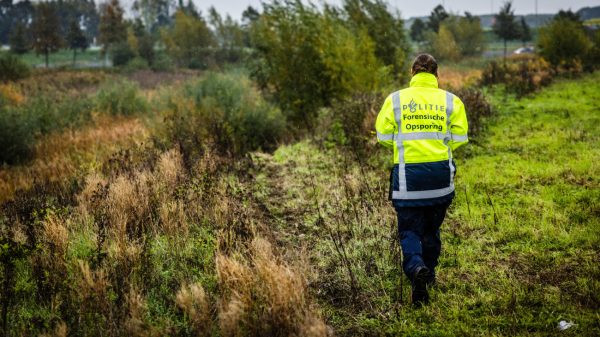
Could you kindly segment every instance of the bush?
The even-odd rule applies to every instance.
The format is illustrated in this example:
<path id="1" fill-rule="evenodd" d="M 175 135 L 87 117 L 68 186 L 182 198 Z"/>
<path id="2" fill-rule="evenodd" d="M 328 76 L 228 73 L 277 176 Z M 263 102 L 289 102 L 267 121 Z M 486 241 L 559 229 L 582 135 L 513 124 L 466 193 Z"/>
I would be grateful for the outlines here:
<path id="1" fill-rule="evenodd" d="M 124 42 L 115 45 L 110 48 L 112 56 L 113 66 L 123 66 L 127 64 L 131 60 L 135 57 L 135 52 L 131 48 L 128 43 Z"/>
<path id="2" fill-rule="evenodd" d="M 99 91 L 96 97 L 96 109 L 101 112 L 105 112 L 114 115 L 130 116 L 148 111 L 148 106 L 146 100 L 139 95 L 139 89 L 137 84 L 127 81 L 120 81 L 120 82 L 105 84 Z"/>
<path id="3" fill-rule="evenodd" d="M 504 84 L 507 91 L 515 93 L 519 96 L 523 96 L 551 83 L 553 78 L 557 72 L 549 63 L 542 59 L 538 58 L 527 58 L 514 60 L 503 65 L 493 61 L 484 69 L 481 79 L 481 84 L 485 85 Z M 574 74 L 578 73 L 581 69 L 565 69 L 561 68 L 559 72 L 564 73 Z"/>
<path id="4" fill-rule="evenodd" d="M 30 70 L 29 66 L 22 61 L 16 56 L 9 54 L 4 55 L 0 56 L 0 82 L 16 81 L 26 77 L 30 75 Z"/>
<path id="5" fill-rule="evenodd" d="M 0 132 L 0 164 L 15 164 L 29 158 L 32 153 L 32 147 L 34 143 L 35 128 L 36 124 L 29 120 L 29 116 L 14 108 L 6 106 L 0 106 L 0 128 L 3 132 Z"/>
<path id="6" fill-rule="evenodd" d="M 166 53 L 162 52 L 163 53 L 158 53 L 155 57 L 153 62 L 151 65 L 151 69 L 155 71 L 169 71 L 173 70 L 174 66 L 174 64 L 172 60 Z"/>
<path id="7" fill-rule="evenodd" d="M 255 54 L 252 58 L 253 76 L 263 89 L 270 89 L 279 105 L 293 124 L 308 129 L 312 129 L 319 108 L 330 105 L 333 100 L 349 96 L 356 92 L 367 92 L 375 90 L 384 82 L 393 79 L 384 63 L 376 55 L 376 46 L 368 33 L 368 29 L 359 27 L 348 28 L 349 24 L 330 12 L 320 13 L 315 8 L 306 6 L 299 2 L 276 3 L 266 7 L 264 12 L 252 28 L 252 40 L 255 47 Z"/>
<path id="8" fill-rule="evenodd" d="M 558 18 L 554 20 L 546 26 L 540 29 L 538 42 L 539 54 L 547 60 L 554 66 L 563 65 L 567 67 L 571 67 L 581 63 L 586 57 L 592 46 L 591 41 L 587 38 L 582 24 L 571 20 Z"/>
<path id="9" fill-rule="evenodd" d="M 473 88 L 462 88 L 455 92 L 455 93 L 462 101 L 464 103 L 469 125 L 469 136 L 477 136 L 484 130 L 484 119 L 488 117 L 492 116 L 492 111 L 491 106 L 481 91 Z"/>
<path id="10" fill-rule="evenodd" d="M 135 57 L 129 61 L 125 67 L 125 71 L 130 72 L 136 71 L 139 70 L 144 70 L 149 69 L 149 66 L 147 61 L 143 58 L 139 57 Z"/>
<path id="11" fill-rule="evenodd" d="M 162 30 L 161 35 L 162 39 L 166 47 L 166 51 L 172 59 L 176 61 L 178 65 L 182 67 L 205 68 L 208 63 L 208 60 L 210 47 L 214 46 L 214 40 L 212 33 L 203 19 L 187 14 L 183 11 L 179 10 L 175 14 L 173 27 L 167 30 Z"/>
<path id="12" fill-rule="evenodd" d="M 176 94 L 166 98 L 163 102 L 164 108 L 169 111 L 165 123 L 166 140 L 172 145 L 179 145 L 186 159 L 202 154 L 203 150 L 207 147 L 215 149 L 218 153 L 231 156 L 240 156 L 255 149 L 271 150 L 275 149 L 285 127 L 285 120 L 280 111 L 263 100 L 259 93 L 246 76 L 238 74 L 213 74 L 207 75 L 204 79 L 186 85 L 181 95 Z"/>

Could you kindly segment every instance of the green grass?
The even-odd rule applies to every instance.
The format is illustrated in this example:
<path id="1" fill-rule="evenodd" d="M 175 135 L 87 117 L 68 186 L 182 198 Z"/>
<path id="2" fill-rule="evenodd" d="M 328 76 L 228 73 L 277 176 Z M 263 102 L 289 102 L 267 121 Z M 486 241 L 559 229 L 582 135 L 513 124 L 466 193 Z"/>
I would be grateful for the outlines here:
<path id="1" fill-rule="evenodd" d="M 88 50 L 84 52 L 78 51 L 77 54 L 77 58 L 76 62 L 77 66 L 85 67 L 91 65 L 100 65 L 104 63 L 104 58 L 99 50 Z M 71 50 L 63 49 L 55 53 L 49 54 L 49 64 L 51 67 L 64 66 L 72 66 L 73 62 L 73 51 Z M 44 55 L 37 55 L 32 51 L 25 54 L 18 56 L 27 64 L 34 67 L 45 67 L 45 59 Z M 9 53 L 6 51 L 0 51 L 0 53 Z"/>
<path id="2" fill-rule="evenodd" d="M 458 153 L 457 195 L 442 228 L 443 251 L 438 272 L 439 286 L 432 290 L 432 304 L 419 310 L 409 306 L 409 284 L 400 273 L 393 251 L 395 217 L 390 204 L 385 200 L 388 174 L 381 162 L 390 155 L 382 150 L 361 171 L 355 156 L 306 141 L 280 148 L 272 157 L 261 155 L 256 158 L 265 168 L 257 173 L 255 192 L 276 217 L 272 225 L 282 246 L 292 249 L 304 248 L 302 255 L 314 266 L 308 277 L 314 294 L 327 320 L 339 335 L 352 336 L 392 335 L 431 336 L 478 335 L 487 336 L 600 335 L 600 268 L 598 262 L 600 242 L 600 167 L 597 160 L 600 156 L 599 128 L 600 74 L 596 73 L 576 80 L 560 81 L 534 96 L 518 100 L 498 92 L 491 96 L 497 115 L 483 135 Z M 556 325 L 562 320 L 572 321 L 577 325 L 564 332 L 559 332 Z"/>

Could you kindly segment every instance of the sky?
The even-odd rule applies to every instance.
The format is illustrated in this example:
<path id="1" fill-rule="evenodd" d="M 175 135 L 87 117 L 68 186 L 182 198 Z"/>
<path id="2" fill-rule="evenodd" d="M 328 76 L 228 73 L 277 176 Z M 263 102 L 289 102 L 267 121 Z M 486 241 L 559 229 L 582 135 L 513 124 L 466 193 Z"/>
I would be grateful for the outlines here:
<path id="1" fill-rule="evenodd" d="M 504 0 L 420 0 L 416 1 L 402 0 L 386 0 L 392 8 L 396 8 L 401 12 L 402 18 L 406 19 L 416 16 L 427 16 L 434 7 L 439 4 L 443 4 L 448 11 L 462 13 L 469 10 L 473 15 L 490 14 L 493 7 L 493 12 L 497 12 Z M 535 13 L 535 3 L 538 2 L 538 13 L 555 13 L 562 9 L 571 9 L 574 11 L 587 6 L 591 7 L 600 5 L 600 0 L 513 0 L 513 5 L 516 14 L 531 14 Z M 261 4 L 261 0 L 193 0 L 197 7 L 205 14 L 210 6 L 214 6 L 220 13 L 228 13 L 235 19 L 239 20 L 244 9 L 250 5 L 258 9 L 262 8 Z M 326 0 L 327 3 L 338 5 L 342 3 L 342 0 Z M 319 3 L 323 0 L 315 0 L 314 3 Z"/>

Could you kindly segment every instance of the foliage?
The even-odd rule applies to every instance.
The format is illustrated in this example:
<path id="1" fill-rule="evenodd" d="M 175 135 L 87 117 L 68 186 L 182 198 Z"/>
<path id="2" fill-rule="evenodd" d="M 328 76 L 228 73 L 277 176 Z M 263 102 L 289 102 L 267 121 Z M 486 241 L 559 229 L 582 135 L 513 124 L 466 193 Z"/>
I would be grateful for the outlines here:
<path id="1" fill-rule="evenodd" d="M 430 14 L 429 19 L 427 23 L 429 29 L 436 33 L 438 33 L 439 30 L 442 23 L 443 22 L 449 17 L 449 15 L 446 11 L 442 5 L 437 5 L 432 11 Z"/>
<path id="2" fill-rule="evenodd" d="M 27 52 L 31 49 L 27 28 L 22 22 L 17 22 L 14 27 L 11 33 L 9 41 L 10 47 L 11 52 L 18 54 L 23 54 Z"/>
<path id="3" fill-rule="evenodd" d="M 30 157 L 32 151 L 32 147 L 34 143 L 34 134 L 31 128 L 30 116 L 23 114 L 16 108 L 7 106 L 2 102 L 0 102 L 0 129 L 4 130 L 0 134 L 0 164 L 13 164 L 21 162 Z"/>
<path id="4" fill-rule="evenodd" d="M 454 93 L 463 101 L 467 115 L 469 131 L 469 136 L 473 138 L 482 135 L 486 124 L 486 119 L 492 116 L 493 113 L 491 105 L 488 101 L 483 92 L 475 88 L 469 87 L 471 88 L 461 88 Z"/>
<path id="5" fill-rule="evenodd" d="M 532 40 L 532 35 L 531 30 L 525 19 L 525 17 L 521 17 L 520 24 L 519 32 L 519 36 L 520 40 L 523 42 L 524 46 L 527 42 Z"/>
<path id="6" fill-rule="evenodd" d="M 77 21 L 71 21 L 66 39 L 68 47 L 73 50 L 73 64 L 77 63 L 76 62 L 77 50 L 85 51 L 89 46 L 89 42 Z"/>
<path id="7" fill-rule="evenodd" d="M 485 85 L 504 84 L 506 90 L 521 96 L 531 93 L 551 83 L 557 72 L 548 62 L 543 59 L 537 58 L 525 58 L 501 65 L 494 61 L 490 62 L 488 66 L 483 72 L 481 78 L 481 83 Z M 559 69 L 558 71 L 573 74 L 581 71 L 581 69 Z"/>
<path id="8" fill-rule="evenodd" d="M 446 24 L 442 24 L 437 34 L 432 31 L 427 32 L 427 37 L 429 45 L 428 50 L 432 53 L 440 60 L 458 61 L 461 56 L 460 50 L 455 38 L 450 29 Z"/>
<path id="9" fill-rule="evenodd" d="M 252 39 L 255 50 L 252 61 L 253 76 L 262 88 L 271 93 L 294 126 L 310 129 L 313 125 L 319 107 L 330 105 L 333 99 L 338 99 L 359 91 L 369 92 L 381 87 L 383 83 L 389 82 L 390 78 L 385 75 L 388 70 L 377 57 L 375 42 L 369 38 L 368 26 L 372 19 L 366 17 L 364 26 L 355 27 L 356 31 L 348 28 L 349 23 L 345 22 L 330 9 L 322 13 L 315 8 L 306 6 L 300 2 L 274 3 L 265 6 L 264 11 L 252 26 Z"/>
<path id="10" fill-rule="evenodd" d="M 153 59 L 153 61 L 151 65 L 151 69 L 155 71 L 168 71 L 173 70 L 174 66 L 174 63 L 172 59 L 164 52 L 160 52 L 156 54 L 156 55 Z"/>
<path id="11" fill-rule="evenodd" d="M 37 54 L 45 54 L 45 59 L 46 67 L 48 67 L 48 58 L 49 54 L 57 51 L 63 46 L 64 42 L 59 30 L 60 29 L 58 17 L 53 6 L 50 3 L 42 2 L 36 5 L 36 10 L 34 18 L 31 24 L 32 43 L 33 47 Z"/>
<path id="12" fill-rule="evenodd" d="M 504 57 L 506 58 L 507 49 L 506 44 L 508 40 L 513 40 L 519 38 L 520 34 L 519 27 L 518 23 L 515 20 L 514 10 L 512 8 L 512 3 L 508 0 L 501 8 L 499 13 L 494 15 L 494 23 L 492 27 L 493 32 L 501 39 L 504 41 Z"/>
<path id="13" fill-rule="evenodd" d="M 401 79 L 405 79 L 403 75 L 406 69 L 405 59 L 410 48 L 406 36 L 404 29 L 404 22 L 400 17 L 389 12 L 387 3 L 381 0 L 345 0 L 343 4 L 344 14 L 347 18 L 346 23 L 350 30 L 359 35 L 361 31 L 366 31 L 373 42 L 377 59 L 385 66 L 391 67 L 394 78 Z"/>
<path id="14" fill-rule="evenodd" d="M 555 66 L 562 65 L 571 66 L 577 63 L 584 61 L 591 47 L 591 43 L 585 33 L 582 24 L 568 19 L 560 18 L 554 20 L 540 29 L 538 41 L 539 54 Z"/>
<path id="15" fill-rule="evenodd" d="M 153 65 L 155 58 L 156 54 L 154 48 L 156 40 L 153 34 L 147 32 L 141 21 L 138 18 L 133 25 L 133 33 L 137 44 L 136 49 L 137 54 L 141 57 L 146 60 L 149 65 Z"/>
<path id="16" fill-rule="evenodd" d="M 127 64 L 131 60 L 135 57 L 135 52 L 128 43 L 124 42 L 119 42 L 111 45 L 110 49 L 110 53 L 112 57 L 113 66 L 122 66 Z"/>
<path id="17" fill-rule="evenodd" d="M 437 33 L 431 30 L 425 32 L 426 50 L 440 60 L 446 60 L 457 61 L 460 57 L 481 55 L 485 47 L 484 33 L 478 18 L 473 17 L 468 13 L 464 16 L 448 15 L 441 24 Z"/>
<path id="18" fill-rule="evenodd" d="M 178 145 L 186 158 L 195 158 L 212 149 L 223 155 L 238 157 L 242 156 L 249 151 L 260 149 L 268 151 L 274 149 L 283 135 L 285 120 L 280 111 L 263 100 L 248 78 L 241 74 L 222 74 L 210 73 L 202 80 L 188 83 L 183 90 L 183 95 L 170 95 L 165 99 L 166 118 L 164 129 L 166 139 L 169 144 Z"/>
<path id="19" fill-rule="evenodd" d="M 30 73 L 30 69 L 28 65 L 23 62 L 20 58 L 13 55 L 5 54 L 0 56 L 0 82 L 15 81 L 27 77 Z"/>
<path id="20" fill-rule="evenodd" d="M 424 38 L 424 33 L 426 29 L 426 25 L 425 24 L 421 19 L 417 18 L 417 20 L 416 18 L 411 26 L 410 31 L 410 33 L 411 39 L 416 42 L 420 42 L 424 41 L 425 37 Z"/>
<path id="21" fill-rule="evenodd" d="M 214 45 L 214 40 L 211 32 L 204 20 L 187 14 L 180 10 L 175 13 L 174 27 L 166 29 L 161 32 L 162 39 L 165 44 L 167 52 L 176 63 L 181 67 L 200 68 L 207 68 L 210 62 L 210 53 L 209 48 Z"/>
<path id="22" fill-rule="evenodd" d="M 100 8 L 100 19 L 98 43 L 102 45 L 105 53 L 109 51 L 110 47 L 114 44 L 126 41 L 126 36 L 127 30 L 123 19 L 124 11 L 119 2 L 119 0 L 110 0 L 110 2 L 104 3 Z"/>
<path id="23" fill-rule="evenodd" d="M 215 37 L 215 41 L 217 46 L 214 57 L 217 63 L 234 63 L 238 62 L 242 59 L 244 50 L 243 31 L 239 24 L 232 19 L 228 14 L 224 20 L 214 7 L 209 8 L 209 22 L 212 26 Z"/>
<path id="24" fill-rule="evenodd" d="M 148 105 L 145 99 L 140 95 L 138 86 L 134 83 L 123 80 L 115 83 L 108 83 L 99 89 L 95 99 L 96 110 L 101 112 L 108 113 L 115 116 L 119 115 L 126 116 L 130 116 L 143 113 L 148 111 Z"/>
<path id="25" fill-rule="evenodd" d="M 150 68 L 147 61 L 143 58 L 139 57 L 135 57 L 128 61 L 128 62 L 125 67 L 126 72 L 131 72 L 141 70 L 145 70 Z"/>
<path id="26" fill-rule="evenodd" d="M 448 27 L 452 34 L 458 46 L 461 56 L 476 56 L 481 55 L 485 48 L 484 33 L 479 18 L 473 17 L 468 14 L 464 16 L 451 16 L 442 24 Z"/>
<path id="27" fill-rule="evenodd" d="M 28 25 L 33 17 L 34 13 L 34 4 L 30 1 L 0 1 L 0 44 L 10 44 L 10 37 L 18 27 L 20 25 Z"/>
<path id="28" fill-rule="evenodd" d="M 135 0 L 132 7 L 138 15 L 147 31 L 155 34 L 161 27 L 168 26 L 172 23 L 172 14 L 170 11 L 174 1 L 166 0 Z"/>

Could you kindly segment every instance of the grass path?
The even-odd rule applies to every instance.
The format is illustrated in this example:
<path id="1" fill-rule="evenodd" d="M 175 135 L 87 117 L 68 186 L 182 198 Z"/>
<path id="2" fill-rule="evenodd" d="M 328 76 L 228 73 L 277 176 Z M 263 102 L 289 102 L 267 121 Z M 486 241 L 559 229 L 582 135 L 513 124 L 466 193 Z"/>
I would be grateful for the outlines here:
<path id="1" fill-rule="evenodd" d="M 600 141 L 600 74 L 596 73 L 577 80 L 561 81 L 533 96 L 519 101 L 499 95 L 491 97 L 498 114 L 484 135 L 458 156 L 457 196 L 443 227 L 444 248 L 439 271 L 439 288 L 434 290 L 432 304 L 416 311 L 408 305 L 409 286 L 398 270 L 397 248 L 394 244 L 394 214 L 386 199 L 387 173 L 381 164 L 389 155 L 381 150 L 362 168 L 335 148 L 321 148 L 308 141 L 282 147 L 272 155 L 260 154 L 254 158 L 258 164 L 253 192 L 271 213 L 274 236 L 288 259 L 306 259 L 310 266 L 306 276 L 324 315 L 339 335 L 354 336 L 393 335 L 556 335 L 559 320 L 573 321 L 576 325 L 562 335 L 600 335 L 600 179 Z"/>

